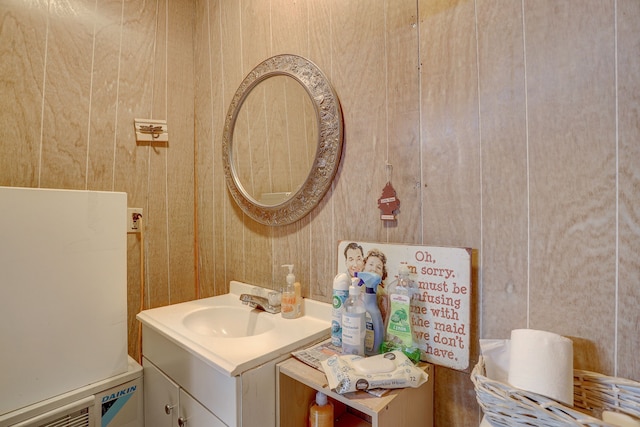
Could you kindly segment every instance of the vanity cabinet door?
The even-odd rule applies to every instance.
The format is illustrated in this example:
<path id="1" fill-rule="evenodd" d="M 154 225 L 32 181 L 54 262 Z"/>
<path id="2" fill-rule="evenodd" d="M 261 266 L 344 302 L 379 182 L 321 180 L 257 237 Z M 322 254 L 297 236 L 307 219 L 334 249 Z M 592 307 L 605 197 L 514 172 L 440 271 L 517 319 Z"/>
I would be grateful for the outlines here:
<path id="1" fill-rule="evenodd" d="M 179 387 L 152 364 L 148 360 L 143 358 L 144 405 L 145 423 L 145 427 L 174 427 L 178 425 L 178 421 Z"/>
<path id="2" fill-rule="evenodd" d="M 183 390 L 180 390 L 180 415 L 177 426 L 182 427 L 226 427 L 224 423 L 223 423 L 203 406 Z"/>
<path id="3" fill-rule="evenodd" d="M 223 423 L 203 406 L 187 393 L 149 361 L 143 357 L 143 363 L 145 422 L 145 427 L 226 427 Z"/>

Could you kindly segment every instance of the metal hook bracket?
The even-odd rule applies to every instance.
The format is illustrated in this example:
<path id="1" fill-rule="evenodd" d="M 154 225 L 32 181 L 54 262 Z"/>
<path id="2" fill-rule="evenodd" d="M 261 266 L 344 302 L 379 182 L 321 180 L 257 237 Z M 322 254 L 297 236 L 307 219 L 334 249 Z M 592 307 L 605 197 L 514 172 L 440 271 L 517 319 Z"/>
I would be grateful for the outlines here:
<path id="1" fill-rule="evenodd" d="M 136 142 L 168 142 L 168 128 L 166 120 L 138 119 L 134 119 L 134 123 L 136 135 Z"/>

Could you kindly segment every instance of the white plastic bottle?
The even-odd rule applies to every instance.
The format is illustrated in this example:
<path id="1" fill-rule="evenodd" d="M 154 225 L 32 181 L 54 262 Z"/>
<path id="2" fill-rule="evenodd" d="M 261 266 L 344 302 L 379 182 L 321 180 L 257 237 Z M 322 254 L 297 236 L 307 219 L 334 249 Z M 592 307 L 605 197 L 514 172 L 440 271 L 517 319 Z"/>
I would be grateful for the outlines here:
<path id="1" fill-rule="evenodd" d="M 282 294 L 281 305 L 281 317 L 288 319 L 293 319 L 297 317 L 297 301 L 294 283 L 295 283 L 295 277 L 293 273 L 293 269 L 294 265 L 289 264 L 287 265 L 282 265 L 283 268 L 288 268 L 289 272 L 286 277 L 286 285 L 284 289 Z"/>
<path id="2" fill-rule="evenodd" d="M 331 344 L 340 347 L 342 346 L 342 316 L 344 308 L 344 304 L 349 296 L 349 291 L 350 281 L 349 276 L 345 273 L 340 273 L 333 279 L 332 306 Z"/>
<path id="3" fill-rule="evenodd" d="M 366 330 L 365 323 L 365 308 L 362 300 L 360 297 L 360 287 L 356 284 L 361 280 L 357 278 L 353 278 L 352 283 L 349 288 L 349 297 L 345 303 L 344 307 L 344 311 L 342 315 L 342 350 L 343 354 L 353 354 L 365 356 L 364 346 L 364 342 Z"/>

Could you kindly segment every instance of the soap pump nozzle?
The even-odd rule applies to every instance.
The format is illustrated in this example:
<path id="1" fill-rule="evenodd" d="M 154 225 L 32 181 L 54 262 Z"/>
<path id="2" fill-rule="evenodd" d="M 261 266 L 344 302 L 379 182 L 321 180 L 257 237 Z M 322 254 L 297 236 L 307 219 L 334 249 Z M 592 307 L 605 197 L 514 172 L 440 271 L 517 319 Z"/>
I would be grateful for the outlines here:
<path id="1" fill-rule="evenodd" d="M 288 285 L 293 285 L 295 282 L 295 276 L 293 273 L 294 264 L 285 264 L 281 266 L 281 267 L 290 269 L 289 270 L 289 272 L 286 277 L 286 281 Z"/>
<path id="2" fill-rule="evenodd" d="M 381 276 L 375 273 L 367 272 L 357 272 L 356 277 L 361 280 L 364 284 L 366 288 L 366 293 L 372 294 L 371 293 L 375 294 L 377 290 L 377 286 L 381 283 Z"/>

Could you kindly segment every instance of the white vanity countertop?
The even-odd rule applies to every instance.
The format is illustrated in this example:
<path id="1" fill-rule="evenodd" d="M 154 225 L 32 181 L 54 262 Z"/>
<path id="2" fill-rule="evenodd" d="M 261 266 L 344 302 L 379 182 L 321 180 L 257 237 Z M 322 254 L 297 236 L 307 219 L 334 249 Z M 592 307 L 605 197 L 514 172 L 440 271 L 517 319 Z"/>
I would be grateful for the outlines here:
<path id="1" fill-rule="evenodd" d="M 271 314 L 262 311 L 259 316 L 265 316 L 275 325 L 272 329 L 257 335 L 238 337 L 220 337 L 197 333 L 185 325 L 184 319 L 190 314 L 209 307 L 241 307 L 247 310 L 253 310 L 240 302 L 239 297 L 241 293 L 253 293 L 255 286 L 233 281 L 230 284 L 230 293 L 222 295 L 146 310 L 137 315 L 137 319 L 145 325 L 196 356 L 214 368 L 231 376 L 235 376 L 264 363 L 328 337 L 330 333 L 331 315 L 331 304 L 304 298 L 303 316 L 296 319 L 283 319 L 280 314 Z"/>

